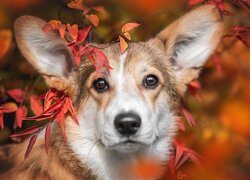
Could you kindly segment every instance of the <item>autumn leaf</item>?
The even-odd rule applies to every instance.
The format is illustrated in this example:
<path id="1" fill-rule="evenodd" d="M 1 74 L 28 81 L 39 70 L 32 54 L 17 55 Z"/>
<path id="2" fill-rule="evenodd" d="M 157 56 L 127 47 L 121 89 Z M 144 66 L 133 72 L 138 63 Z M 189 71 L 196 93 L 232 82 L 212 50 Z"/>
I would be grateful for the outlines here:
<path id="1" fill-rule="evenodd" d="M 0 31 L 0 59 L 2 59 L 8 52 L 11 46 L 12 38 L 12 33 L 10 29 L 3 29 L 1 30 Z"/>
<path id="2" fill-rule="evenodd" d="M 189 0 L 189 5 L 191 6 L 205 1 L 206 0 Z"/>
<path id="3" fill-rule="evenodd" d="M 97 27 L 99 24 L 99 17 L 98 16 L 94 14 L 92 14 L 84 16 L 95 26 Z"/>
<path id="4" fill-rule="evenodd" d="M 64 38 L 66 30 L 66 25 L 61 23 L 61 21 L 57 20 L 50 20 L 42 29 L 44 32 L 48 32 L 54 30 L 58 30 L 59 34 L 61 38 Z"/>
<path id="5" fill-rule="evenodd" d="M 129 32 L 126 32 L 123 34 L 124 36 L 125 37 L 129 40 L 131 40 L 131 36 Z"/>
<path id="6" fill-rule="evenodd" d="M 27 110 L 26 106 L 21 106 L 23 107 L 18 108 L 16 112 L 16 114 L 15 121 L 18 127 L 21 128 L 22 126 L 22 121 L 27 115 L 28 110 Z"/>
<path id="7" fill-rule="evenodd" d="M 93 26 L 89 26 L 84 28 L 80 30 L 79 29 L 77 40 L 77 42 L 81 42 L 85 41 L 86 37 L 88 36 L 89 32 L 92 27 Z"/>
<path id="8" fill-rule="evenodd" d="M 11 113 L 16 111 L 17 109 L 18 108 L 16 103 L 12 102 L 8 102 L 6 103 L 5 103 L 0 106 L 0 111 L 3 113 Z"/>
<path id="9" fill-rule="evenodd" d="M 35 115 L 40 115 L 43 111 L 42 103 L 41 102 L 38 96 L 37 96 L 33 94 L 33 95 L 30 96 L 30 106 Z"/>
<path id="10" fill-rule="evenodd" d="M 18 108 L 16 104 L 12 102 L 7 102 L 9 103 L 2 104 L 0 107 L 0 126 L 3 130 L 4 128 L 4 118 L 3 120 L 4 113 L 10 113 L 15 112 Z"/>
<path id="11" fill-rule="evenodd" d="M 183 107 L 182 106 L 181 111 L 185 117 L 188 123 L 191 127 L 196 124 L 194 118 L 193 118 L 191 113 L 186 109 Z"/>
<path id="12" fill-rule="evenodd" d="M 103 67 L 104 68 L 107 70 L 108 74 L 110 74 L 110 70 L 111 68 L 109 64 L 108 58 L 106 56 L 101 50 L 94 47 L 89 48 L 93 50 L 93 52 L 89 55 L 87 56 L 92 63 L 95 67 L 96 68 L 97 76 L 99 76 Z"/>
<path id="13" fill-rule="evenodd" d="M 185 126 L 182 119 L 180 117 L 178 120 L 178 124 L 179 128 L 181 131 L 185 131 Z"/>
<path id="14" fill-rule="evenodd" d="M 16 102 L 21 103 L 22 102 L 24 98 L 24 94 L 23 90 L 19 89 L 13 89 L 8 91 L 7 90 L 8 95 L 12 97 Z"/>
<path id="15" fill-rule="evenodd" d="M 199 155 L 190 149 L 189 149 L 183 145 L 176 141 L 174 142 L 175 150 L 176 151 L 174 156 L 175 158 L 174 163 L 175 169 L 179 169 L 180 167 L 181 166 L 189 159 L 193 161 L 194 163 L 199 164 Z"/>
<path id="16" fill-rule="evenodd" d="M 231 27 L 230 33 L 224 36 L 225 37 L 234 37 L 238 39 L 245 45 L 248 47 L 250 47 L 250 28 L 249 26 L 243 27 L 245 26 L 236 26 L 232 28 Z"/>
<path id="17" fill-rule="evenodd" d="M 120 48 L 120 52 L 123 53 L 125 52 L 128 47 L 128 45 L 126 41 L 125 41 L 123 37 L 119 36 Z"/>
<path id="18" fill-rule="evenodd" d="M 38 135 L 39 134 L 34 134 L 31 138 L 29 142 L 28 147 L 25 153 L 25 159 L 28 157 L 37 139 Z"/>
<path id="19" fill-rule="evenodd" d="M 78 36 L 78 26 L 79 25 L 75 24 L 71 26 L 71 25 L 67 23 L 66 28 L 67 26 L 67 31 L 68 31 L 70 36 L 71 36 L 73 40 L 76 40 Z"/>
<path id="20" fill-rule="evenodd" d="M 4 123 L 3 114 L 4 113 L 0 112 L 0 125 L 1 129 L 4 129 Z"/>
<path id="21" fill-rule="evenodd" d="M 197 100 L 201 101 L 201 98 L 198 94 L 198 93 L 201 89 L 201 85 L 199 81 L 197 80 L 195 80 L 191 82 L 188 84 L 188 90 Z"/>
<path id="22" fill-rule="evenodd" d="M 31 127 L 26 129 L 22 131 L 11 135 L 10 137 L 16 137 L 25 136 L 36 133 L 41 129 L 37 126 L 33 126 Z"/>
<path id="23" fill-rule="evenodd" d="M 135 28 L 141 25 L 139 23 L 129 22 L 131 23 L 127 23 L 122 26 L 122 33 L 124 33 L 130 31 Z"/>
<path id="24" fill-rule="evenodd" d="M 51 123 L 49 123 L 45 130 L 45 148 L 46 154 L 48 154 L 49 148 L 50 133 L 51 131 Z"/>
<path id="25" fill-rule="evenodd" d="M 107 14 L 107 12 L 103 6 L 95 6 L 91 8 L 93 8 L 93 9 L 103 14 Z"/>
<path id="26" fill-rule="evenodd" d="M 83 3 L 85 1 L 83 0 L 72 0 L 67 4 L 68 6 L 68 7 L 79 10 L 85 10 L 86 8 Z"/>

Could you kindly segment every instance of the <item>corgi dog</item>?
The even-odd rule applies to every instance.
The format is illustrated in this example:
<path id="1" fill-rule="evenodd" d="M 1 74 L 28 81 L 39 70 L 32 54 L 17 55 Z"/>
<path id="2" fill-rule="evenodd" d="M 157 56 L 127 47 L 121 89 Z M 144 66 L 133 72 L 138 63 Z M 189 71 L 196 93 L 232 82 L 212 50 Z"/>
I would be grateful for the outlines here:
<path id="1" fill-rule="evenodd" d="M 17 45 L 24 56 L 30 63 L 44 78 L 49 87 L 58 89 L 68 94 L 71 98 L 79 120 L 78 126 L 69 115 L 65 121 L 65 132 L 67 136 L 67 141 L 63 138 L 60 127 L 54 126 L 48 156 L 44 151 L 44 140 L 39 138 L 27 160 L 22 160 L 28 143 L 9 145 L 1 147 L 0 156 L 0 179 L 5 180 L 17 179 L 22 180 L 37 179 L 70 180 L 83 179 L 87 180 L 94 179 L 102 180 L 141 179 L 128 173 L 120 173 L 119 169 L 126 164 L 138 161 L 140 157 L 147 157 L 166 164 L 168 161 L 173 139 L 178 129 L 178 108 L 180 99 L 184 94 L 189 83 L 197 78 L 202 67 L 210 55 L 214 52 L 223 34 L 223 21 L 218 9 L 212 5 L 203 5 L 189 12 L 171 24 L 150 40 L 143 42 L 129 43 L 128 49 L 121 55 L 118 43 L 103 46 L 99 45 L 108 58 L 111 69 L 110 76 L 105 70 L 101 71 L 101 75 L 97 77 L 94 66 L 86 59 L 82 59 L 80 66 L 76 68 L 72 54 L 66 43 L 57 33 L 52 31 L 47 33 L 43 32 L 42 27 L 47 23 L 39 18 L 28 16 L 23 16 L 17 19 L 15 25 L 15 30 Z"/>

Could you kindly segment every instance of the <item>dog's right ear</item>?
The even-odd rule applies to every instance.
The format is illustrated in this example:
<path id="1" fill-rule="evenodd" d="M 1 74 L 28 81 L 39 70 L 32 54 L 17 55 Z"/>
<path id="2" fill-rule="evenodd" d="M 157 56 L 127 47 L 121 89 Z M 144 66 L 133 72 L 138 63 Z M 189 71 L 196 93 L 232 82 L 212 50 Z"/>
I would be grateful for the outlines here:
<path id="1" fill-rule="evenodd" d="M 72 84 L 72 73 L 76 66 L 74 62 L 72 54 L 65 41 L 59 37 L 58 33 L 53 31 L 44 33 L 42 29 L 46 22 L 41 19 L 35 17 L 29 16 L 22 16 L 16 20 L 14 28 L 15 28 L 15 32 L 17 44 L 19 48 L 24 56 L 31 64 L 35 68 L 42 74 L 45 79 L 47 84 L 51 87 L 59 90 L 68 91 Z"/>

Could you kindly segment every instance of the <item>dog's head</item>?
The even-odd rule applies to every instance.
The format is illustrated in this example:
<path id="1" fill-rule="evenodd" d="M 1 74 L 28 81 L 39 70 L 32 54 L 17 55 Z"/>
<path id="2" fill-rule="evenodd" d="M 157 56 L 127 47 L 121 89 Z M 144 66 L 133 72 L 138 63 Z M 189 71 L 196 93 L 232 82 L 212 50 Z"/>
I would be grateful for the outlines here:
<path id="1" fill-rule="evenodd" d="M 185 15 L 162 31 L 156 37 L 145 42 L 131 43 L 125 53 L 120 54 L 119 44 L 105 45 L 94 45 L 104 47 L 103 50 L 108 58 L 111 68 L 110 76 L 104 69 L 99 77 L 96 76 L 95 69 L 87 59 L 83 59 L 80 67 L 76 68 L 71 52 L 64 41 L 54 32 L 44 33 L 41 28 L 46 24 L 43 20 L 29 16 L 25 16 L 18 19 L 15 25 L 16 37 L 19 47 L 26 58 L 44 77 L 49 86 L 67 92 L 72 98 L 79 117 L 80 127 L 72 121 L 66 121 L 65 127 L 70 146 L 75 153 L 83 162 L 87 162 L 95 168 L 95 162 L 103 164 L 104 159 L 109 159 L 116 154 L 135 154 L 144 152 L 166 160 L 171 141 L 177 129 L 176 111 L 180 97 L 185 93 L 187 83 L 198 77 L 199 72 L 208 57 L 215 49 L 221 37 L 223 28 L 220 14 L 215 7 L 207 5 L 196 9 Z"/>

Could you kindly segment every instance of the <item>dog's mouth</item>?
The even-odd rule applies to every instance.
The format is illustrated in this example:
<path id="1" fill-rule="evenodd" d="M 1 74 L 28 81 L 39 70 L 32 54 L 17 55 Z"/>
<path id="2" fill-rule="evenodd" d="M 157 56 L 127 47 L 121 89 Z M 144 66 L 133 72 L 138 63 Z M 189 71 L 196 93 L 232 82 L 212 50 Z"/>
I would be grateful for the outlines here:
<path id="1" fill-rule="evenodd" d="M 115 144 L 111 146 L 106 147 L 106 149 L 111 150 L 112 150 L 122 153 L 133 153 L 139 151 L 144 145 L 143 143 L 136 141 L 130 140 L 126 140 Z"/>

